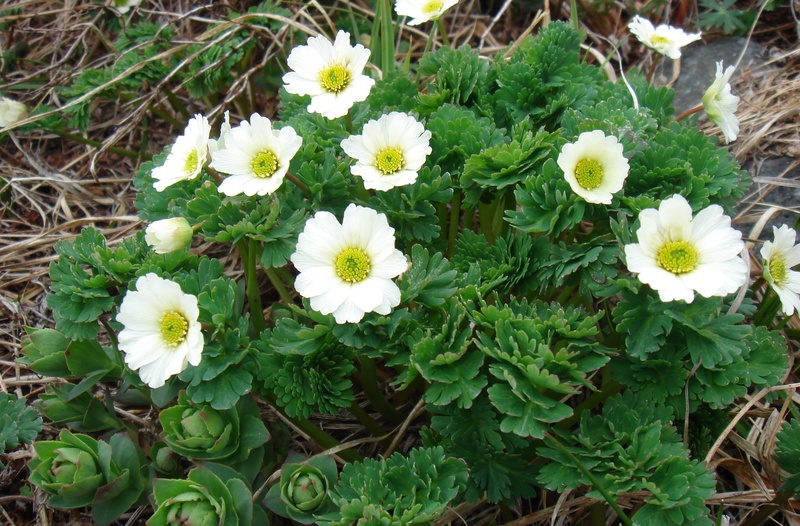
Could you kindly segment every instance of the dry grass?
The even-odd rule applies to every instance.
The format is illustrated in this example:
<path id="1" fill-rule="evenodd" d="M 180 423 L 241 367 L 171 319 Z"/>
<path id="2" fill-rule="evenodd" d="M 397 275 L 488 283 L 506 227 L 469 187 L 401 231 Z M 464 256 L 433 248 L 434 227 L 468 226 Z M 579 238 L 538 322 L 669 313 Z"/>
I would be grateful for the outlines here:
<path id="1" fill-rule="evenodd" d="M 164 89 L 171 81 L 167 77 L 158 85 L 144 86 L 136 97 L 121 103 L 98 102 L 93 108 L 92 126 L 85 135 L 103 146 L 90 147 L 54 136 L 12 131 L 0 144 L 0 179 L 3 183 L 0 226 L 0 390 L 34 399 L 51 379 L 40 378 L 16 363 L 24 326 L 53 326 L 44 300 L 48 291 L 48 265 L 54 258 L 54 243 L 77 235 L 84 226 L 95 225 L 112 243 L 141 228 L 132 205 L 131 180 L 139 162 L 113 153 L 111 147 L 157 154 L 176 134 L 174 123 L 186 120 L 172 106 Z M 0 12 L 0 23 L 13 25 L 0 39 L 4 50 L 25 45 L 25 61 L 1 63 L 0 93 L 36 105 L 63 106 L 58 88 L 69 85 L 76 74 L 85 68 L 104 66 L 116 60 L 108 36 L 108 12 L 94 12 L 87 0 L 5 0 L 3 9 L 20 9 L 19 13 Z M 771 458 L 777 433 L 790 404 L 800 404 L 797 379 L 789 375 L 783 385 L 747 396 L 733 412 L 733 420 L 706 459 L 726 488 L 707 503 L 741 519 L 771 500 L 781 478 Z M 765 157 L 780 155 L 797 159 L 800 148 L 800 84 L 799 51 L 782 52 L 764 66 L 752 71 L 734 88 L 742 98 L 740 139 L 731 147 L 739 160 L 758 167 Z M 173 90 L 188 109 L 219 117 L 222 109 L 244 98 L 258 102 L 268 115 L 274 112 L 274 100 L 254 91 L 248 79 L 295 44 L 288 26 L 309 34 L 333 32 L 326 8 L 315 0 L 295 5 L 293 16 L 282 20 L 285 28 L 274 33 L 262 28 L 251 37 L 260 41 L 264 57 L 245 72 L 227 94 L 212 107 L 190 99 L 179 88 Z M 492 11 L 482 12 L 478 0 L 463 1 L 448 20 L 451 44 L 469 43 L 491 54 L 544 21 L 533 12 L 521 12 L 508 1 L 491 3 Z M 84 524 L 85 516 L 45 508 L 41 495 L 19 496 L 31 450 L 22 450 L 3 456 L 8 468 L 0 474 L 0 504 L 0 524 Z M 248 17 L 211 27 L 222 8 L 184 0 L 146 1 L 141 13 L 177 29 L 176 50 L 197 41 L 222 40 Z M 460 524 L 580 524 L 593 502 L 579 494 L 567 494 L 530 503 L 535 512 L 507 521 L 494 506 L 456 508 L 440 523 Z M 753 191 L 742 203 L 741 223 L 756 223 L 750 238 L 758 239 L 764 218 L 776 207 L 800 214 L 799 204 L 769 201 L 775 187 L 800 188 L 800 182 L 787 176 L 774 179 L 757 178 Z M 420 410 L 408 407 L 409 419 L 393 433 L 391 450 L 404 448 Z M 414 28 L 403 28 L 403 35 L 412 40 L 415 52 L 421 52 L 426 34 Z M 332 2 L 335 8 L 349 7 L 361 13 L 371 13 L 368 1 L 352 0 Z M 788 395 L 780 410 L 763 401 L 769 391 L 785 391 Z M 773 523 L 800 524 L 800 518 L 784 507 Z M 354 431 L 353 424 L 337 416 L 326 421 L 326 427 Z M 628 495 L 621 505 L 640 503 L 646 495 Z M 315 451 L 298 433 L 298 448 Z M 241 13 L 246 10 L 243 0 L 228 2 Z M 144 523 L 136 514 L 127 518 L 127 525 Z M 141 422 L 141 416 L 123 414 L 133 422 Z M 794 359 L 798 348 L 793 341 L 790 351 Z M 368 440 L 358 444 L 369 449 Z"/>

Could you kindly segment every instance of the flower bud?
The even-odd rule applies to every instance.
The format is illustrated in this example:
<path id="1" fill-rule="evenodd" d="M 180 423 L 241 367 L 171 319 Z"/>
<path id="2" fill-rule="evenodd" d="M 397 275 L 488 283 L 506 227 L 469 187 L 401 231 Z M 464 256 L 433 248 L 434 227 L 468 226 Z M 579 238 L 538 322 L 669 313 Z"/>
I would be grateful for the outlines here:
<path id="1" fill-rule="evenodd" d="M 321 476 L 313 472 L 304 472 L 298 471 L 292 478 L 286 492 L 291 504 L 301 511 L 312 511 L 318 506 L 327 494 L 327 481 Z"/>
<path id="2" fill-rule="evenodd" d="M 192 491 L 181 494 L 175 497 L 167 504 L 168 508 L 166 516 L 166 524 L 170 526 L 216 526 L 220 524 L 219 510 L 208 500 L 208 496 L 200 492 Z"/>
<path id="3" fill-rule="evenodd" d="M 22 103 L 3 97 L 0 101 L 0 128 L 6 127 L 26 118 L 28 115 L 28 108 Z"/>
<path id="4" fill-rule="evenodd" d="M 180 250 L 188 246 L 191 242 L 193 234 L 193 229 L 186 219 L 181 217 L 176 217 L 153 222 L 146 228 L 145 235 L 145 240 L 154 250 L 157 254 L 164 254 Z"/>

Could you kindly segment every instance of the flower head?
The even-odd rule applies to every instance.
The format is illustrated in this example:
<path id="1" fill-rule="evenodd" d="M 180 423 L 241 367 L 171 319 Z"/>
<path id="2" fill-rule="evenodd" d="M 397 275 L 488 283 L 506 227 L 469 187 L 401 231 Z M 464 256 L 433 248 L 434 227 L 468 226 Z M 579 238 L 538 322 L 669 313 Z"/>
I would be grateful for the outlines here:
<path id="1" fill-rule="evenodd" d="M 611 204 L 612 194 L 621 190 L 629 171 L 629 164 L 623 153 L 623 147 L 614 136 L 607 136 L 600 130 L 581 133 L 576 142 L 564 145 L 557 160 L 557 164 L 564 172 L 566 180 L 574 192 L 590 203 Z"/>
<path id="2" fill-rule="evenodd" d="M 710 120 L 722 129 L 726 144 L 736 140 L 739 130 L 739 122 L 735 114 L 738 107 L 739 97 L 731 93 L 730 80 L 735 70 L 735 66 L 730 66 L 723 72 L 723 61 L 716 63 L 716 73 L 715 80 L 705 93 L 702 99 L 703 107 Z"/>
<path id="3" fill-rule="evenodd" d="M 124 14 L 128 12 L 132 7 L 136 7 L 140 4 L 142 0 L 113 0 L 113 8 L 120 14 Z"/>
<path id="4" fill-rule="evenodd" d="M 244 121 L 224 135 L 220 149 L 212 153 L 211 167 L 225 174 L 231 174 L 219 185 L 219 192 L 229 196 L 237 195 L 243 193 L 248 196 L 271 194 L 280 186 L 289 167 L 289 163 L 301 146 L 302 140 L 291 126 L 286 126 L 279 130 L 273 130 L 270 119 L 254 113 L 249 121 Z"/>
<path id="5" fill-rule="evenodd" d="M 206 163 L 208 156 L 208 143 L 210 132 L 210 125 L 206 117 L 196 114 L 188 123 L 183 134 L 177 138 L 164 164 L 154 169 L 151 174 L 156 181 L 153 185 L 157 191 L 162 191 L 169 186 L 183 180 L 190 180 L 197 177 Z"/>
<path id="6" fill-rule="evenodd" d="M 369 189 L 386 190 L 394 187 L 414 183 L 417 178 L 418 172 L 431 152 L 429 144 L 431 133 L 425 130 L 424 126 L 407 113 L 393 112 L 376 120 L 371 120 L 364 125 L 362 135 L 352 135 L 341 142 L 342 149 L 351 157 L 356 159 L 357 163 L 351 167 L 351 172 L 363 178 L 365 187 Z"/>
<path id="7" fill-rule="evenodd" d="M 231 130 L 230 119 L 230 115 L 229 111 L 225 111 L 224 115 L 224 119 L 220 129 L 220 134 L 218 139 L 209 139 L 208 144 L 208 149 L 212 156 L 217 151 L 225 148 L 226 139 L 230 134 Z"/>
<path id="8" fill-rule="evenodd" d="M 403 16 L 407 16 L 412 18 L 407 24 L 412 26 L 418 25 L 431 20 L 437 20 L 449 9 L 458 3 L 458 0 L 396 0 L 395 9 L 398 15 Z"/>
<path id="9" fill-rule="evenodd" d="M 119 348 L 124 352 L 126 364 L 133 370 L 137 370 L 141 379 L 152 388 L 161 387 L 170 377 L 183 371 L 188 364 L 199 365 L 204 343 L 198 318 L 199 314 L 197 297 L 183 293 L 178 283 L 161 278 L 152 272 L 137 278 L 135 291 L 128 291 L 122 302 L 117 319 L 124 327 L 119 334 Z"/>
<path id="10" fill-rule="evenodd" d="M 658 209 L 645 209 L 639 215 L 640 227 L 637 232 L 638 244 L 625 245 L 628 270 L 639 274 L 638 279 L 658 291 L 660 299 L 665 302 L 680 299 L 690 303 L 694 300 L 694 290 L 704 297 L 721 296 L 734 292 L 746 282 L 748 269 L 746 264 L 739 256 L 744 245 L 741 239 L 741 233 L 730 226 L 730 218 L 724 215 L 721 206 L 712 205 L 702 210 L 693 218 L 691 207 L 683 196 L 675 195 L 661 202 Z"/>
<path id="11" fill-rule="evenodd" d="M 637 15 L 632 19 L 628 25 L 630 32 L 636 36 L 638 40 L 647 47 L 656 51 L 673 59 L 678 59 L 681 55 L 681 48 L 701 38 L 701 33 L 687 33 L 680 29 L 664 24 L 654 27 L 650 21 Z"/>
<path id="12" fill-rule="evenodd" d="M 0 128 L 3 128 L 12 125 L 21 120 L 27 118 L 29 112 L 27 107 L 23 103 L 4 97 L 0 98 Z"/>
<path id="13" fill-rule="evenodd" d="M 147 226 L 145 233 L 145 240 L 148 245 L 152 246 L 155 252 L 159 254 L 164 254 L 180 250 L 188 246 L 191 242 L 193 231 L 192 227 L 186 219 L 182 217 L 176 217 L 156 221 Z"/>
<path id="14" fill-rule="evenodd" d="M 289 68 L 293 70 L 283 76 L 286 91 L 293 94 L 311 96 L 311 102 L 308 108 L 309 112 L 321 114 L 329 119 L 344 116 L 355 103 L 366 99 L 375 81 L 362 73 L 370 56 L 370 51 L 361 45 L 351 46 L 349 33 L 339 30 L 333 43 L 323 36 L 312 37 L 308 39 L 308 44 L 295 47 L 291 52 L 287 61 Z"/>
<path id="15" fill-rule="evenodd" d="M 763 276 L 777 294 L 780 300 L 784 314 L 791 315 L 796 311 L 800 312 L 800 272 L 789 270 L 800 263 L 800 245 L 796 245 L 796 232 L 784 224 L 779 227 L 773 227 L 774 242 L 765 241 L 760 252 L 763 259 Z"/>
<path id="16" fill-rule="evenodd" d="M 324 314 L 333 313 L 337 323 L 359 322 L 365 313 L 374 311 L 386 315 L 400 302 L 400 290 L 392 280 L 406 270 L 407 260 L 402 253 L 394 248 L 394 229 L 389 226 L 386 216 L 368 208 L 350 204 L 345 211 L 341 225 L 332 213 L 320 211 L 307 222 L 298 240 L 296 251 L 290 258 L 300 272 L 295 283 L 296 290 L 304 297 L 309 298 L 312 308 Z"/>

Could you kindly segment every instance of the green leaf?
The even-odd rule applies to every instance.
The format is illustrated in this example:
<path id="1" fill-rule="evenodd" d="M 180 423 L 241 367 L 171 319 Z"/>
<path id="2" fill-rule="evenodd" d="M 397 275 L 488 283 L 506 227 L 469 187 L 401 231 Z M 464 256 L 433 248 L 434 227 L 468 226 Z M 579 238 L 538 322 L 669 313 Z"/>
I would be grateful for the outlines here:
<path id="1" fill-rule="evenodd" d="M 647 359 L 649 355 L 656 352 L 664 345 L 667 335 L 672 331 L 673 319 L 664 314 L 664 304 L 659 300 L 646 288 L 642 287 L 637 294 L 625 290 L 621 291 L 621 299 L 612 313 L 618 332 L 626 334 L 625 339 L 627 351 L 630 356 L 643 360 Z"/>
<path id="2" fill-rule="evenodd" d="M 26 400 L 10 394 L 0 393 L 0 454 L 4 453 L 21 445 L 32 443 L 42 428 L 42 421 L 37 412 L 26 405 Z"/>
<path id="3" fill-rule="evenodd" d="M 785 423 L 777 435 L 777 441 L 774 458 L 775 462 L 789 475 L 785 477 L 784 483 L 781 488 L 782 491 L 790 491 L 800 495 L 800 455 L 797 454 L 800 449 L 800 420 L 795 420 Z"/>
<path id="4" fill-rule="evenodd" d="M 451 269 L 448 261 L 439 251 L 430 256 L 428 250 L 420 245 L 413 245 L 411 259 L 411 268 L 405 272 L 398 282 L 398 286 L 401 290 L 401 300 L 404 305 L 413 301 L 428 307 L 438 307 L 444 304 L 457 290 L 455 283 L 456 271 Z"/>

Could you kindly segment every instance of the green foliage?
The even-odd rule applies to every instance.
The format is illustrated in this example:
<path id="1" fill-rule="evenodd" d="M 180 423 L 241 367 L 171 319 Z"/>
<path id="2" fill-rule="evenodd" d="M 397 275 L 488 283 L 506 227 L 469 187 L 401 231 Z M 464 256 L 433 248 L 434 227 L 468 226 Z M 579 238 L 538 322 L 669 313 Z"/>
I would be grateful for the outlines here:
<path id="1" fill-rule="evenodd" d="M 408 75 L 398 72 L 392 72 L 377 81 L 371 90 L 367 102 L 372 112 L 378 117 L 383 114 L 392 111 L 400 111 L 408 113 L 412 112 L 415 108 L 417 99 L 419 93 L 417 85 Z"/>
<path id="2" fill-rule="evenodd" d="M 221 526 L 246 526 L 267 524 L 266 516 L 260 508 L 253 505 L 253 496 L 247 484 L 236 471 L 226 466 L 212 463 L 206 463 L 189 471 L 187 480 L 165 479 L 155 478 L 153 485 L 153 494 L 156 511 L 147 524 L 151 526 L 169 526 L 178 521 L 188 524 L 215 524 Z"/>
<path id="3" fill-rule="evenodd" d="M 700 0 L 699 4 L 701 9 L 697 16 L 697 26 L 703 29 L 719 28 L 725 33 L 744 33 L 751 27 L 755 17 L 755 12 L 752 10 L 743 10 L 735 8 L 736 0 Z"/>
<path id="4" fill-rule="evenodd" d="M 84 69 L 74 80 L 71 86 L 62 90 L 62 96 L 69 99 L 63 108 L 65 114 L 69 116 L 69 126 L 76 128 L 82 132 L 86 131 L 89 126 L 91 104 L 96 100 L 102 98 L 114 99 L 117 95 L 117 88 L 113 82 L 113 75 L 111 71 L 106 69 Z"/>
<path id="5" fill-rule="evenodd" d="M 172 217 L 187 217 L 187 202 L 192 199 L 196 189 L 202 186 L 207 177 L 203 173 L 194 180 L 184 181 L 171 185 L 160 192 L 153 187 L 154 181 L 152 174 L 153 169 L 164 164 L 169 152 L 165 151 L 160 154 L 154 156 L 152 160 L 143 163 L 134 175 L 133 184 L 137 191 L 136 198 L 134 203 L 139 216 L 142 220 L 151 222 Z"/>
<path id="6" fill-rule="evenodd" d="M 40 413 L 56 424 L 65 424 L 77 431 L 86 432 L 92 432 L 110 429 L 122 429 L 123 425 L 116 415 L 105 406 L 101 400 L 93 396 L 85 390 L 72 394 L 79 387 L 71 383 L 49 384 L 36 402 L 36 406 Z"/>
<path id="7" fill-rule="evenodd" d="M 216 341 L 206 345 L 203 351 L 203 357 L 199 365 L 187 368 L 179 375 L 179 379 L 187 383 L 186 393 L 194 403 L 201 404 L 207 402 L 215 409 L 222 410 L 234 406 L 240 398 L 251 390 L 253 378 L 253 374 L 248 370 L 252 364 L 252 360 L 248 354 L 247 339 L 241 330 L 226 331 L 222 345 Z M 242 320 L 246 326 L 248 320 Z"/>
<path id="8" fill-rule="evenodd" d="M 509 143 L 486 148 L 478 154 L 473 155 L 467 159 L 460 182 L 465 194 L 465 205 L 474 207 L 480 200 L 487 201 L 490 196 L 509 187 L 516 187 L 542 171 L 542 167 L 546 160 L 554 156 L 557 133 L 550 133 L 540 129 L 535 135 L 532 131 L 515 130 L 514 136 L 520 136 Z"/>
<path id="9" fill-rule="evenodd" d="M 209 95 L 226 91 L 232 85 L 235 78 L 236 65 L 240 62 L 247 52 L 254 47 L 254 40 L 248 35 L 241 39 L 239 35 L 235 35 L 226 39 L 200 45 L 195 45 L 187 47 L 187 53 L 191 59 L 188 65 L 186 87 L 191 97 L 198 99 Z"/>
<path id="10" fill-rule="evenodd" d="M 707 508 L 702 503 L 714 493 L 714 478 L 702 464 L 687 459 L 687 451 L 674 428 L 668 426 L 672 416 L 669 410 L 646 399 L 628 392 L 608 400 L 601 415 L 582 414 L 578 432 L 555 430 L 561 445 L 571 452 L 574 459 L 556 448 L 541 447 L 536 450 L 540 455 L 553 461 L 540 469 L 539 481 L 549 489 L 561 492 L 568 488 L 573 489 L 581 485 L 592 485 L 579 467 L 578 463 L 591 472 L 612 497 L 635 491 L 644 490 L 653 494 L 632 518 L 637 524 L 658 525 L 674 525 L 687 524 L 710 525 Z M 588 495 L 598 499 L 602 497 L 595 487 Z"/>
<path id="11" fill-rule="evenodd" d="M 23 356 L 18 361 L 37 373 L 46 376 L 66 377 L 71 374 L 67 366 L 65 352 L 71 341 L 57 331 L 49 328 L 37 329 L 25 326 L 25 335 L 22 341 L 22 348 Z"/>
<path id="12" fill-rule="evenodd" d="M 47 304 L 53 311 L 56 327 L 65 337 L 73 340 L 95 338 L 99 329 L 98 320 L 102 315 L 111 311 L 115 301 L 112 293 L 117 287 L 126 285 L 149 251 L 142 235 L 122 240 L 112 248 L 108 247 L 102 234 L 91 227 L 86 227 L 72 242 L 64 240 L 58 242 L 55 249 L 59 257 L 50 264 L 50 270 L 52 294 L 47 297 Z"/>
<path id="13" fill-rule="evenodd" d="M 565 110 L 593 102 L 597 92 L 596 85 L 602 81 L 600 69 L 580 64 L 579 49 L 581 38 L 576 31 L 563 22 L 554 22 L 543 28 L 535 39 L 523 41 L 507 61 L 494 62 L 497 73 L 497 88 L 494 94 L 497 121 L 505 127 L 529 117 L 534 128 L 544 125 L 549 129 L 556 129 Z"/>
<path id="14" fill-rule="evenodd" d="M 30 444 L 42 429 L 42 421 L 36 411 L 26 405 L 26 400 L 10 394 L 0 393 L 0 455 L 24 444 Z M 4 467 L 0 462 L 0 468 Z"/>
<path id="15" fill-rule="evenodd" d="M 304 461 L 296 455 L 291 455 L 282 467 L 280 481 L 270 489 L 265 500 L 267 507 L 279 515 L 304 524 L 313 524 L 316 520 L 314 515 L 323 515 L 331 511 L 333 504 L 328 493 L 338 480 L 338 472 L 333 457 L 327 456 L 317 456 Z"/>
<path id="16" fill-rule="evenodd" d="M 338 483 L 331 493 L 332 500 L 338 509 L 338 513 L 330 513 L 318 518 L 318 523 L 325 526 L 345 526 L 353 523 L 410 525 L 415 524 L 429 524 L 444 512 L 448 506 L 464 488 L 467 477 L 467 470 L 463 460 L 447 457 L 441 447 L 411 450 L 407 458 L 397 452 L 387 459 L 378 460 L 366 459 L 360 463 L 352 463 L 344 466 Z"/>
<path id="17" fill-rule="evenodd" d="M 554 304 L 548 305 L 538 301 L 530 304 L 512 299 L 503 309 L 492 305 L 484 305 L 474 318 L 479 329 L 475 345 L 489 357 L 488 369 L 496 380 L 487 390 L 491 402 L 502 416 L 500 431 L 541 439 L 550 424 L 572 416 L 572 409 L 560 400 L 565 395 L 575 394 L 579 387 L 590 387 L 586 376 L 608 362 L 603 350 L 590 338 L 598 333 L 596 325 L 603 313 L 589 316 L 577 309 L 564 309 Z"/>
<path id="18" fill-rule="evenodd" d="M 540 173 L 526 180 L 524 188 L 518 187 L 515 191 L 515 195 L 518 206 L 516 210 L 507 210 L 506 215 L 508 222 L 517 229 L 527 233 L 543 233 L 556 236 L 576 226 L 583 219 L 586 203 L 572 191 L 553 159 L 549 159 L 544 164 Z"/>
<path id="19" fill-rule="evenodd" d="M 443 305 L 456 291 L 455 279 L 457 272 L 451 269 L 448 260 L 444 258 L 440 252 L 436 252 L 431 256 L 428 250 L 420 245 L 413 245 L 411 255 L 411 267 L 403 275 L 398 284 L 401 291 L 402 302 L 407 304 L 413 302 L 429 307 L 438 307 Z"/>
<path id="20" fill-rule="evenodd" d="M 60 508 L 76 508 L 91 505 L 94 522 L 101 526 L 108 525 L 138 501 L 145 488 L 144 466 L 145 462 L 144 456 L 127 435 L 122 433 L 112 436 L 109 442 L 98 441 L 86 435 L 75 435 L 63 429 L 57 441 L 35 442 L 36 457 L 28 463 L 31 470 L 30 482 L 49 494 L 49 505 Z"/>
<path id="21" fill-rule="evenodd" d="M 467 45 L 463 45 L 456 50 L 450 47 L 443 47 L 434 52 L 423 55 L 419 62 L 418 74 L 422 76 L 433 76 L 433 80 L 428 87 L 425 98 L 434 99 L 438 102 L 466 105 L 477 105 L 486 95 L 486 89 L 490 84 L 488 80 L 490 69 L 489 62 L 480 58 L 478 52 Z"/>
<path id="22" fill-rule="evenodd" d="M 432 136 L 430 144 L 432 152 L 427 161 L 428 166 L 438 165 L 443 172 L 448 172 L 453 176 L 462 172 L 464 164 L 470 156 L 478 154 L 484 149 L 509 142 L 503 131 L 497 129 L 490 119 L 480 116 L 464 107 L 450 104 L 444 104 L 431 114 L 426 123 L 426 129 L 431 132 Z"/>
<path id="23" fill-rule="evenodd" d="M 282 335 L 286 333 L 285 327 L 290 325 L 284 324 L 284 329 L 271 332 L 266 330 L 260 341 L 256 342 L 258 370 L 258 379 L 262 390 L 275 396 L 277 402 L 290 417 L 307 417 L 314 413 L 336 414 L 343 408 L 349 407 L 354 399 L 350 377 L 354 370 L 352 349 L 338 343 L 332 335 L 326 333 L 320 336 L 313 351 L 298 354 L 296 350 L 282 351 L 291 347 Z M 317 339 L 317 333 L 306 330 L 306 338 Z"/>
<path id="24" fill-rule="evenodd" d="M 497 239 L 495 245 L 491 246 L 483 234 L 476 234 L 467 229 L 462 231 L 457 240 L 453 266 L 464 274 L 475 273 L 481 283 L 480 290 L 482 295 L 493 289 L 506 293 L 513 291 L 518 284 L 523 282 L 534 272 L 534 268 L 540 253 L 541 243 L 534 246 L 530 237 L 510 231 L 502 238 Z"/>
<path id="25" fill-rule="evenodd" d="M 662 127 L 649 138 L 647 148 L 629 160 L 630 170 L 625 186 L 626 195 L 648 196 L 656 201 L 677 194 L 683 195 L 695 211 L 708 206 L 713 201 L 728 209 L 733 208 L 749 185 L 749 180 L 745 172 L 739 169 L 732 155 L 725 149 L 717 148 L 715 140 L 696 130 L 674 122 L 670 126 Z"/>
<path id="26" fill-rule="evenodd" d="M 777 441 L 774 459 L 777 464 L 789 475 L 785 477 L 784 483 L 781 487 L 781 491 L 788 491 L 796 494 L 800 494 L 800 455 L 797 454 L 800 450 L 800 421 L 796 420 L 784 424 L 777 436 Z"/>
<path id="27" fill-rule="evenodd" d="M 441 235 L 436 206 L 440 206 L 451 201 L 453 194 L 452 183 L 449 174 L 442 174 L 439 166 L 430 169 L 424 166 L 419 172 L 418 179 L 414 184 L 391 189 L 384 192 L 376 192 L 369 201 L 369 206 L 386 215 L 389 223 L 394 228 L 397 240 L 408 246 L 421 242 L 428 243 L 438 239 Z"/>
<path id="28" fill-rule="evenodd" d="M 162 438 L 168 447 L 177 454 L 189 459 L 212 460 L 229 466 L 235 469 L 249 480 L 253 479 L 261 466 L 264 453 L 263 446 L 270 436 L 264 424 L 261 420 L 258 408 L 250 397 L 242 396 L 234 407 L 217 411 L 209 405 L 192 403 L 185 393 L 180 394 L 178 404 L 161 411 L 159 418 L 163 431 Z"/>
<path id="29" fill-rule="evenodd" d="M 486 395 L 479 395 L 467 411 L 452 405 L 432 408 L 431 428 L 422 430 L 423 443 L 428 447 L 435 445 L 443 447 L 448 456 L 464 460 L 467 464 L 469 472 L 464 499 L 469 502 L 475 502 L 486 498 L 490 503 L 509 502 L 521 498 L 534 496 L 536 483 L 536 472 L 528 461 L 532 452 L 524 439 L 515 435 L 501 432 L 499 416 Z"/>

